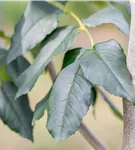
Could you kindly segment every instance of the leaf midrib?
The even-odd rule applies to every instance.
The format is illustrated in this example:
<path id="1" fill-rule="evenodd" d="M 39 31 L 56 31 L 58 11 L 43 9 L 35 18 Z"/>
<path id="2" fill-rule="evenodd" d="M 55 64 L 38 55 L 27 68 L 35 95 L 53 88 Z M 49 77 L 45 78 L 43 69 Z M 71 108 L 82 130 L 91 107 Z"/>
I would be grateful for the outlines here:
<path id="1" fill-rule="evenodd" d="M 59 43 L 57 47 L 54 49 L 58 49 L 60 46 L 60 45 L 64 43 L 66 38 L 70 38 L 68 37 L 72 35 L 69 35 L 76 30 L 73 30 L 76 28 L 73 28 L 64 39 L 61 43 Z M 52 57 L 53 53 L 55 53 L 55 51 L 53 51 L 50 55 L 50 57 Z M 30 80 L 23 85 L 24 86 L 25 86 L 29 84 L 28 82 L 30 81 Z M 38 71 L 41 70 L 43 63 L 40 68 L 39 67 Z M 38 72 L 33 72 L 35 73 L 31 76 L 36 76 L 34 75 Z M 47 61 L 49 59 L 48 57 Z M 49 62 L 48 61 L 48 63 L 49 63 Z M 33 65 L 34 65 L 34 64 L 33 63 Z M 46 65 L 45 66 L 46 68 Z M 28 69 L 29 69 L 29 68 L 28 67 Z M 26 69 L 26 71 L 27 71 L 27 70 Z M 25 72 L 24 71 L 24 73 L 25 73 Z M 50 58 L 50 59 L 51 59 L 51 58 Z"/>
<path id="2" fill-rule="evenodd" d="M 89 49 L 84 52 L 77 60 L 81 59 L 87 52 L 93 51 L 99 59 L 103 61 L 103 62 L 111 71 L 117 80 L 126 92 L 127 92 L 129 96 L 130 98 L 130 93 L 126 90 L 117 77 L 113 71 L 110 67 L 108 64 L 107 66 L 107 64 L 101 56 L 99 52 L 97 50 L 96 52 L 96 47 L 93 49 Z M 113 46 L 114 46 L 114 45 L 113 44 Z"/>
<path id="3" fill-rule="evenodd" d="M 129 95 L 130 98 L 130 94 L 129 94 L 128 90 L 125 89 L 125 88 L 119 80 L 109 65 L 108 66 L 105 60 L 104 62 L 104 60 L 100 54 L 101 53 L 98 53 L 95 49 L 94 51 L 97 56 L 97 58 L 98 56 L 100 60 L 101 59 L 104 63 L 111 71 L 117 80 L 123 88 Z"/>
<path id="4" fill-rule="evenodd" d="M 80 65 L 79 65 L 77 70 L 73 79 L 73 83 L 72 81 L 73 84 L 71 86 L 67 96 L 66 101 L 65 107 L 62 119 L 61 123 L 62 122 L 61 126 L 60 135 L 61 136 L 63 129 L 63 124 L 65 121 L 65 117 L 64 117 L 67 109 L 67 105 L 70 105 L 68 104 L 69 100 L 69 97 L 73 87 L 74 87 L 76 78 L 78 74 L 78 73 L 80 70 Z M 67 117 L 68 119 L 68 116 Z M 70 122 L 70 124 L 71 124 L 71 123 Z M 72 125 L 71 126 L 72 128 Z"/>
<path id="5" fill-rule="evenodd" d="M 15 49 L 15 50 L 19 48 L 20 47 L 20 43 L 22 43 L 24 40 L 25 36 L 29 35 L 28 34 L 32 29 L 32 27 L 33 29 L 35 25 L 36 26 L 39 22 L 40 21 L 45 18 L 43 17 L 45 16 L 41 17 L 42 18 L 38 19 L 36 23 L 29 28 L 23 36 L 23 38 L 21 35 L 21 41 L 20 39 L 21 42 L 19 42 Z M 50 31 L 46 36 L 51 33 Z M 58 19 L 56 22 L 58 23 Z"/>

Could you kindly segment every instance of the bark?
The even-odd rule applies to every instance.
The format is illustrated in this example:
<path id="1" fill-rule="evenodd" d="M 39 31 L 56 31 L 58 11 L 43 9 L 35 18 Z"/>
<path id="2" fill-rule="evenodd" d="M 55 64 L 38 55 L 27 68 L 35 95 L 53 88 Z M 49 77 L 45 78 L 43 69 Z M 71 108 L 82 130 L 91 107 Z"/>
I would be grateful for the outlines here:
<path id="1" fill-rule="evenodd" d="M 122 150 L 135 150 L 135 106 L 134 106 L 129 102 L 125 99 L 123 99 L 124 122 L 124 132 L 123 139 Z M 135 1 L 130 1 L 131 7 L 131 12 L 132 14 L 131 19 L 131 23 L 130 34 L 129 43 L 127 59 L 127 65 L 131 75 L 132 79 L 133 86 L 135 87 Z"/>

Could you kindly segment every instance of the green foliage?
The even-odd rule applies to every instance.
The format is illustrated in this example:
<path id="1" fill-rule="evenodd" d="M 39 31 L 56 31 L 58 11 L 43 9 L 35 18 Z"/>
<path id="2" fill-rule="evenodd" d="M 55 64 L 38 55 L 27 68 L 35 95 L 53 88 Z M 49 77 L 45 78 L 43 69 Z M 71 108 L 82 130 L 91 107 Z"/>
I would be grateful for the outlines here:
<path id="1" fill-rule="evenodd" d="M 17 79 L 20 74 L 21 76 L 21 72 L 22 73 L 30 66 L 29 62 L 22 56 L 18 56 L 20 57 L 17 57 L 17 59 L 11 62 L 7 67 L 8 74 L 12 77 L 13 80 L 16 84 L 16 79 Z"/>
<path id="2" fill-rule="evenodd" d="M 12 78 L 15 83 L 16 78 L 27 68 L 29 67 L 29 64 L 24 57 L 21 56 L 19 57 L 7 66 L 6 65 L 7 51 L 4 49 L 0 49 L 1 54 L 0 55 L 0 64 L 1 62 L 2 66 L 0 66 L 0 82 L 2 82 L 1 84 L 0 93 L 0 117 L 4 123 L 8 125 L 12 130 L 20 134 L 20 135 L 33 141 L 33 134 L 32 132 L 33 128 L 31 125 L 32 120 L 33 116 L 33 112 L 32 112 L 30 107 L 29 106 L 28 98 L 27 95 L 24 95 L 20 97 L 15 101 L 14 102 L 14 97 L 18 89 L 13 83 L 9 82 L 3 82 L 4 81 L 12 81 Z"/>
<path id="3" fill-rule="evenodd" d="M 115 105 L 113 104 L 109 98 L 101 89 L 94 86 L 91 88 L 91 100 L 90 98 L 91 104 L 95 110 L 96 105 L 97 91 L 99 91 L 103 98 L 107 103 L 110 107 L 112 111 L 118 118 L 122 120 L 123 119 L 122 115 Z M 83 55 L 86 50 L 81 48 L 77 48 L 73 49 L 67 52 L 64 57 L 62 68 L 64 68 L 72 63 L 76 60 L 82 55 Z"/>
<path id="4" fill-rule="evenodd" d="M 26 71 L 21 74 L 17 80 L 16 84 L 18 85 L 19 89 L 16 95 L 16 98 L 30 91 L 37 80 L 37 79 L 44 69 L 54 56 L 55 56 L 60 53 L 65 52 L 70 48 L 73 44 L 74 39 L 77 34 L 77 32 L 76 27 L 68 26 L 70 27 L 60 27 L 57 29 L 44 40 L 41 44 L 40 51 L 35 61 Z M 31 75 L 33 76 L 28 76 Z"/>
<path id="5" fill-rule="evenodd" d="M 91 89 L 91 100 L 90 98 L 91 104 L 93 107 L 94 108 L 96 104 L 97 94 L 97 92 L 95 88 L 93 86 Z"/>
<path id="6" fill-rule="evenodd" d="M 42 1 L 38 2 L 39 1 L 32 1 L 28 3 L 28 4 L 24 14 L 21 18 L 19 22 L 17 24 L 15 28 L 15 32 L 12 38 L 12 42 L 10 47 L 8 57 L 7 59 L 8 63 L 9 63 L 15 59 L 19 56 L 25 53 L 29 50 L 33 48 L 34 46 L 40 42 L 49 34 L 55 29 L 57 28 L 58 24 L 59 16 L 61 13 L 61 11 L 57 8 L 46 2 Z"/>
<path id="7" fill-rule="evenodd" d="M 76 132 L 78 129 L 82 120 L 82 119 L 87 112 L 91 102 L 90 101 L 91 90 L 92 84 L 88 83 L 84 76 L 80 66 L 78 62 L 77 62 L 68 66 L 64 69 L 61 72 L 57 78 L 52 88 L 48 101 L 48 116 L 47 127 L 52 136 L 58 141 L 65 139 Z"/>
<path id="8" fill-rule="evenodd" d="M 0 38 L 1 38 L 5 39 L 9 44 L 10 41 L 10 37 L 6 36 L 4 32 L 1 30 L 0 31 Z"/>
<path id="9" fill-rule="evenodd" d="M 11 77 L 9 75 L 5 66 L 3 65 L 1 66 L 0 67 L 0 83 L 4 81 L 12 81 Z"/>
<path id="10" fill-rule="evenodd" d="M 110 93 L 127 99 L 135 105 L 135 97 L 131 81 L 129 72 L 126 66 L 126 58 L 122 48 L 119 43 L 114 40 L 107 41 L 100 43 L 93 44 L 93 41 L 87 27 L 94 27 L 106 23 L 111 23 L 115 25 L 123 32 L 127 35 L 129 35 L 129 24 L 127 22 L 131 15 L 129 10 L 129 6 L 125 5 L 125 3 L 117 3 L 111 2 L 108 4 L 112 7 L 108 7 L 90 16 L 89 18 L 82 21 L 75 13 L 68 10 L 68 6 L 70 2 L 66 4 L 66 8 L 63 4 L 57 2 L 52 4 L 44 1 L 30 1 L 23 15 L 15 27 L 14 35 L 12 36 L 11 45 L 8 51 L 0 48 L 0 80 L 1 84 L 0 97 L 0 116 L 3 122 L 9 126 L 13 130 L 20 133 L 20 135 L 31 140 L 33 139 L 32 132 L 32 116 L 33 118 L 33 123 L 42 117 L 45 110 L 47 110 L 48 116 L 47 123 L 47 127 L 52 136 L 58 141 L 68 138 L 78 130 L 84 116 L 88 112 L 90 104 L 95 108 L 96 100 L 96 89 L 98 85 L 101 86 Z M 49 92 L 36 106 L 34 116 L 30 108 L 27 95 L 26 95 L 33 87 L 41 73 L 42 73 L 48 64 L 54 57 L 61 53 L 66 53 L 63 62 L 62 68 Z M 79 29 L 85 31 L 94 46 L 86 49 L 82 48 L 76 48 L 69 51 L 69 49 L 73 46 L 75 38 L 78 33 Z M 60 17 L 62 13 L 70 15 L 80 26 L 59 26 Z M 114 106 L 107 96 L 101 90 L 100 92 L 115 114 L 122 119 L 122 116 L 118 109 Z M 30 49 L 35 58 L 34 64 L 30 64 L 22 55 L 26 53 Z M 6 40 L 6 35 L 2 32 L 0 32 L 0 36 Z M 88 7 L 91 3 L 82 2 L 83 6 Z M 12 82 L 2 82 L 2 81 L 12 80 Z M 104 7 L 105 2 L 100 2 Z M 53 5 L 58 3 L 57 7 Z"/>
<path id="11" fill-rule="evenodd" d="M 7 54 L 8 53 L 6 49 L 0 47 L 0 66 L 5 65 L 6 64 L 6 60 Z"/>
<path id="12" fill-rule="evenodd" d="M 13 101 L 15 94 L 17 91 L 17 87 L 12 83 L 8 82 L 4 82 L 3 84 L 2 82 L 2 87 L 0 90 L 0 117 L 4 123 L 8 125 L 11 129 L 20 134 L 20 135 L 33 141 L 32 128 L 31 123 L 33 114 L 29 106 L 27 95 L 25 95 L 21 97 L 15 101 Z"/>
<path id="13" fill-rule="evenodd" d="M 102 10 L 94 14 L 87 19 L 86 19 L 83 21 L 86 26 L 91 27 L 95 27 L 105 23 L 111 23 L 117 26 L 119 29 L 120 30 L 124 33 L 129 36 L 130 29 L 129 25 L 125 19 L 121 12 L 116 9 L 114 9 L 110 7 L 107 8 Z"/>
<path id="14" fill-rule="evenodd" d="M 81 59 L 82 63 L 81 64 L 84 75 L 91 83 L 95 85 L 99 85 L 105 88 L 108 92 L 117 96 L 123 97 L 129 100 L 133 103 L 135 104 L 135 97 L 134 92 L 131 81 L 130 80 L 130 75 L 127 68 L 126 63 L 126 58 L 123 51 L 122 47 L 114 40 L 112 40 L 105 42 L 96 44 L 93 49 L 86 52 Z"/>
<path id="15" fill-rule="evenodd" d="M 62 68 L 64 68 L 75 61 L 76 60 L 77 60 L 80 55 L 85 51 L 86 51 L 86 49 L 80 48 L 76 48 L 71 50 L 70 50 L 66 53 L 64 57 L 63 62 Z"/>
<path id="16" fill-rule="evenodd" d="M 66 5 L 67 1 L 57 1 L 60 3 L 64 5 Z"/>
<path id="17" fill-rule="evenodd" d="M 5 65 L 6 64 L 6 60 L 8 52 L 7 50 L 1 47 L 0 48 L 0 83 L 4 81 L 11 81 L 11 79 L 7 71 L 7 69 Z"/>
<path id="18" fill-rule="evenodd" d="M 42 117 L 44 114 L 45 110 L 47 110 L 48 104 L 48 100 L 50 92 L 48 92 L 48 94 L 36 105 L 34 113 L 33 118 L 32 124 L 34 124 L 37 119 L 38 121 L 41 117 L 42 119 Z"/>
<path id="19" fill-rule="evenodd" d="M 108 3 L 107 1 L 108 5 L 113 7 L 121 11 L 123 14 L 128 23 L 130 24 L 131 18 L 131 10 L 130 5 L 128 1 L 108 1 Z"/>

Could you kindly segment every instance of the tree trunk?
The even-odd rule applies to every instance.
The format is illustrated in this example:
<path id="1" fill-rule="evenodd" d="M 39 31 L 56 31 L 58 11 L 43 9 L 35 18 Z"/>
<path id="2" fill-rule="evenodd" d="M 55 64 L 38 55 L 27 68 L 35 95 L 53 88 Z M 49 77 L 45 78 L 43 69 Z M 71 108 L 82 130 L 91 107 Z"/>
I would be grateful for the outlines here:
<path id="1" fill-rule="evenodd" d="M 123 139 L 122 150 L 135 150 L 135 106 L 134 106 L 129 102 L 127 100 L 123 99 L 123 103 L 124 119 L 124 132 Z M 130 30 L 129 45 L 128 49 L 127 64 L 128 68 L 130 72 L 132 78 L 132 82 L 135 88 L 135 1 L 131 0 L 130 2 L 131 8 L 131 14 L 132 12 L 131 21 L 131 26 Z"/>

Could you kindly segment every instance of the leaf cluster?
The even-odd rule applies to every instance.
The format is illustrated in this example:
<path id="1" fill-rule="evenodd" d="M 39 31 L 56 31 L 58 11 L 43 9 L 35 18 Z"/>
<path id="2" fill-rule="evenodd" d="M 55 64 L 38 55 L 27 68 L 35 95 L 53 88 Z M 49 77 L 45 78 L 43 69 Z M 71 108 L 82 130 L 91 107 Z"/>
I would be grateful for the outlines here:
<path id="1" fill-rule="evenodd" d="M 131 12 L 128 2 L 109 2 L 108 7 L 93 14 L 86 19 L 82 20 L 73 12 L 68 11 L 65 7 L 66 2 L 61 3 L 56 2 L 34 1 L 30 1 L 27 6 L 25 11 L 21 18 L 15 27 L 14 33 L 11 39 L 10 49 L 7 49 L 0 47 L 0 81 L 1 85 L 0 94 L 0 117 L 4 123 L 8 125 L 13 130 L 17 132 L 22 136 L 31 140 L 33 140 L 33 134 L 32 132 L 33 128 L 32 123 L 39 119 L 44 115 L 44 111 L 46 110 L 48 115 L 47 124 L 47 128 L 51 135 L 58 141 L 66 139 L 77 131 L 81 123 L 83 118 L 88 111 L 90 106 L 95 108 L 96 104 L 97 91 L 101 94 L 104 99 L 109 105 L 114 114 L 121 119 L 123 118 L 121 114 L 117 108 L 100 88 L 103 87 L 108 92 L 114 95 L 125 98 L 135 104 L 135 96 L 131 81 L 129 72 L 126 65 L 126 57 L 120 44 L 113 39 L 99 43 L 94 43 L 92 37 L 88 31 L 88 27 L 95 27 L 107 23 L 114 24 L 120 31 L 129 36 Z M 34 113 L 32 111 L 29 105 L 28 93 L 33 87 L 41 74 L 54 57 L 63 52 L 65 56 L 61 70 L 47 95 L 36 105 Z M 77 35 L 80 31 L 80 29 L 85 31 L 88 35 L 93 46 L 88 48 L 72 48 Z M 60 17 L 66 13 L 68 14 L 76 20 L 79 26 L 74 25 L 68 26 L 59 26 Z M 30 64 L 23 55 L 30 50 L 34 55 L 35 59 L 32 65 Z M 0 36 L 6 40 L 4 32 L 0 32 Z M 33 48 L 38 47 L 38 51 L 34 52 Z"/>

